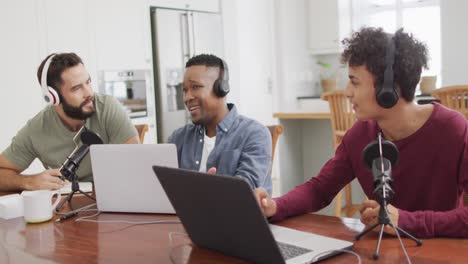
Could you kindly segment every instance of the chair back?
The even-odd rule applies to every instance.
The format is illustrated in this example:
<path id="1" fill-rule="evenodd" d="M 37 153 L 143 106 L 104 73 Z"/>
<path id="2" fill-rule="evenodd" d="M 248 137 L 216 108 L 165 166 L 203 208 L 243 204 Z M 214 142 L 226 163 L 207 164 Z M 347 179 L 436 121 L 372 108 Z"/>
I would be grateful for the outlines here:
<path id="1" fill-rule="evenodd" d="M 273 163 L 275 152 L 276 146 L 278 139 L 279 136 L 283 133 L 284 129 L 285 128 L 281 125 L 269 125 L 271 126 L 267 126 L 271 134 L 272 140 L 272 163 Z"/>
<path id="2" fill-rule="evenodd" d="M 355 123 L 356 119 L 354 114 L 350 103 L 345 94 L 343 90 L 336 90 L 322 94 L 322 100 L 328 101 L 330 109 L 331 115 L 331 123 L 334 135 L 333 139 L 335 149 L 341 142 L 341 140 L 347 130 L 351 128 L 354 123 Z"/>
<path id="3" fill-rule="evenodd" d="M 138 125 L 135 125 L 135 127 L 138 133 L 139 137 L 140 143 L 143 143 L 144 141 L 145 135 L 148 130 L 148 125 L 146 124 L 142 124 Z"/>
<path id="4" fill-rule="evenodd" d="M 322 94 L 322 100 L 328 101 L 331 114 L 331 122 L 333 133 L 334 148 L 336 149 L 341 142 L 344 135 L 348 129 L 350 129 L 356 120 L 350 103 L 343 90 L 335 90 Z M 348 183 L 341 192 L 339 192 L 335 198 L 335 215 L 340 217 L 344 211 L 346 217 L 351 217 L 359 210 L 359 204 L 352 204 L 352 192 L 351 183 Z M 342 202 L 343 190 L 345 194 L 345 202 L 343 207 Z"/>
<path id="5" fill-rule="evenodd" d="M 440 100 L 441 104 L 451 109 L 455 110 L 459 112 L 465 116 L 465 118 L 468 118 L 468 85 L 460 85 L 458 86 L 449 86 L 437 89 L 432 92 L 431 95 L 436 98 Z"/>

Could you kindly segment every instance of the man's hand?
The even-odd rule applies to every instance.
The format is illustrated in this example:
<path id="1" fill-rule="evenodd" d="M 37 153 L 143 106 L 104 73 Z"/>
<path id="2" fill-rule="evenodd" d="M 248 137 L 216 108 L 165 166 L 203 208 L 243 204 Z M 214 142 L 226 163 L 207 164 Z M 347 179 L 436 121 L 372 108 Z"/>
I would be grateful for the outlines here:
<path id="1" fill-rule="evenodd" d="M 254 194 L 255 197 L 263 213 L 266 217 L 270 217 L 274 215 L 275 214 L 277 210 L 276 203 L 270 196 L 267 191 L 263 188 L 257 188 L 253 190 Z"/>
<path id="2" fill-rule="evenodd" d="M 362 223 L 366 225 L 366 229 L 367 228 L 377 223 L 379 214 L 380 206 L 375 200 L 367 200 L 362 203 L 360 209 L 361 217 L 360 219 Z M 387 210 L 392 223 L 397 227 L 398 225 L 399 214 L 398 209 L 391 205 L 387 205 Z M 384 232 L 392 235 L 396 235 L 395 230 L 391 226 L 387 225 L 384 228 Z"/>
<path id="3" fill-rule="evenodd" d="M 24 190 L 39 190 L 43 189 L 50 190 L 54 190 L 59 189 L 63 187 L 66 182 L 59 178 L 59 176 L 62 176 L 59 169 L 48 169 L 38 174 L 29 176 L 24 176 Z"/>
<path id="4" fill-rule="evenodd" d="M 207 172 L 209 174 L 216 174 L 217 169 L 215 167 L 211 167 Z"/>

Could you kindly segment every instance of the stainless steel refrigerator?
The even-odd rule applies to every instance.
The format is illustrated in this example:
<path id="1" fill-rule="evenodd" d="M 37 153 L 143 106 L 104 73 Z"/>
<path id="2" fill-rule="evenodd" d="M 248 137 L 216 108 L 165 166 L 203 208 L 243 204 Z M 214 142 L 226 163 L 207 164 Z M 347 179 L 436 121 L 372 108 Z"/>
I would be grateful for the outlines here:
<path id="1" fill-rule="evenodd" d="M 152 42 L 154 69 L 156 121 L 157 139 L 158 143 L 164 143 L 175 129 L 183 126 L 191 121 L 188 113 L 183 102 L 183 95 L 182 86 L 185 64 L 189 58 L 199 54 L 206 53 L 213 54 L 219 57 L 223 57 L 224 46 L 223 42 L 222 19 L 219 13 L 198 12 L 187 10 L 179 10 L 159 8 L 152 8 L 151 12 Z"/>

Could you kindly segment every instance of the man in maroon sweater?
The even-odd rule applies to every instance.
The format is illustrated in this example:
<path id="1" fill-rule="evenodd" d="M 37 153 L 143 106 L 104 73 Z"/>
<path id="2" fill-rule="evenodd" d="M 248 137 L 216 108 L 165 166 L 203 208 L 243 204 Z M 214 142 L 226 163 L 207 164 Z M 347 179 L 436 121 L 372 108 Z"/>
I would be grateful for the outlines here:
<path id="1" fill-rule="evenodd" d="M 369 200 L 362 203 L 360 210 L 362 222 L 367 226 L 376 223 L 380 207 L 373 192 L 373 175 L 361 159 L 361 154 L 366 145 L 375 140 L 378 132 L 382 132 L 385 139 L 393 142 L 399 150 L 400 156 L 398 165 L 394 167 L 392 173 L 395 196 L 387 208 L 392 222 L 416 237 L 461 237 L 468 238 L 468 207 L 463 207 L 462 192 L 468 192 L 468 131 L 467 120 L 460 114 L 436 103 L 424 105 L 413 104 L 414 95 L 423 67 L 427 67 L 427 49 L 424 45 L 402 30 L 397 31 L 391 38 L 380 29 L 364 28 L 343 41 L 345 49 L 342 55 L 342 62 L 349 65 L 349 82 L 345 91 L 352 105 L 358 120 L 355 124 L 345 135 L 334 156 L 323 167 L 317 176 L 280 197 L 273 199 L 261 188 L 254 190 L 257 199 L 265 215 L 272 221 L 277 221 L 288 217 L 318 210 L 328 205 L 339 191 L 348 183 L 357 178 Z M 378 103 L 375 95 L 383 81 L 389 42 L 393 41 L 394 49 L 394 87 L 399 97 L 393 107 L 385 108 Z M 394 234 L 393 228 L 386 226 L 384 232 Z"/>

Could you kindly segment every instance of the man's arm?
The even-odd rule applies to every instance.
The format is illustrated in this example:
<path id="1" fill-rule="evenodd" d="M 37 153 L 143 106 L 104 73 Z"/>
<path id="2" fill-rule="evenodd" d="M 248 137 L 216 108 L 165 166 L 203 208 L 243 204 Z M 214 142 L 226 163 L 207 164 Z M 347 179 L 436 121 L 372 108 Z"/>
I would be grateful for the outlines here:
<path id="1" fill-rule="evenodd" d="M 464 206 L 453 210 L 443 212 L 425 211 L 408 212 L 408 211 L 398 209 L 399 215 L 398 226 L 413 235 L 421 238 L 440 237 L 455 237 L 468 238 L 468 206 Z"/>
<path id="2" fill-rule="evenodd" d="M 23 175 L 19 174 L 24 170 L 15 165 L 7 159 L 4 155 L 0 154 L 0 190 L 3 191 L 33 190 L 44 189 L 48 189 L 52 190 L 61 188 L 64 184 L 64 181 L 57 177 L 61 175 L 58 169 L 54 169 L 46 170 L 38 174 L 32 175 Z"/>

